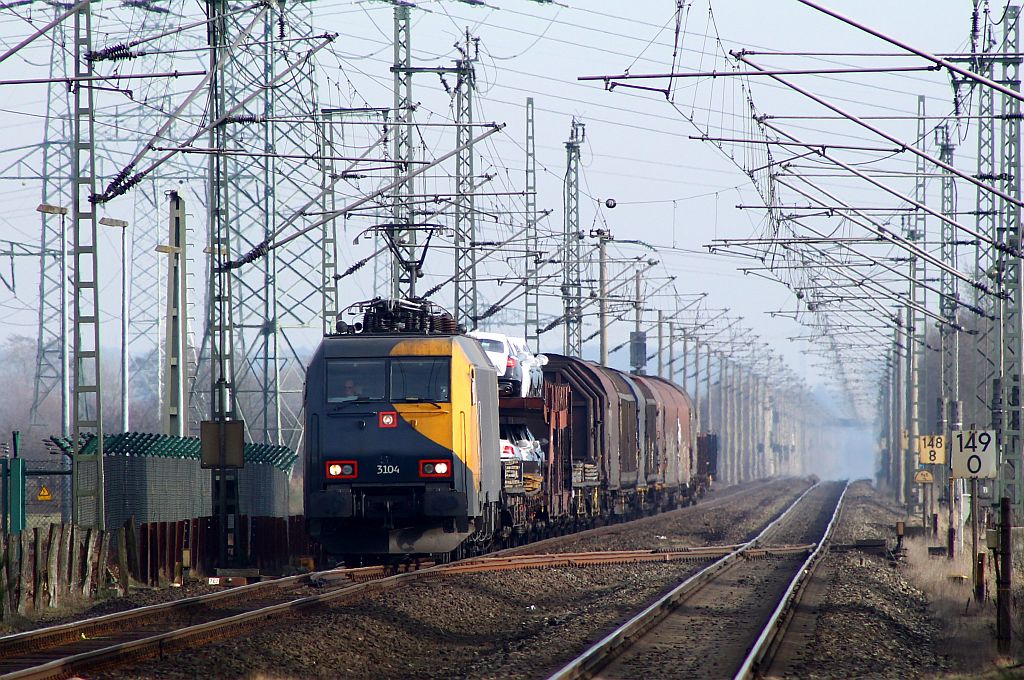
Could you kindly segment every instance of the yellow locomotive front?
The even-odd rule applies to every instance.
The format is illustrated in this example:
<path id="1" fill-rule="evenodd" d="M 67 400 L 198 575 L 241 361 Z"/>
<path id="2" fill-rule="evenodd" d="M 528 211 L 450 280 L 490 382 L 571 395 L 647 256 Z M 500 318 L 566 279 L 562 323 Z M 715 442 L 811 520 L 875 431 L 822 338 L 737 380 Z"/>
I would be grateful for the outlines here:
<path id="1" fill-rule="evenodd" d="M 497 527 L 500 475 L 498 448 L 496 373 L 476 341 L 457 332 L 450 321 L 425 302 L 376 300 L 356 308 L 364 322 L 353 325 L 339 324 L 339 334 L 325 337 L 308 368 L 305 388 L 306 442 L 304 492 L 307 523 L 311 536 L 334 555 L 408 555 L 452 552 L 468 539 L 489 536 Z"/>

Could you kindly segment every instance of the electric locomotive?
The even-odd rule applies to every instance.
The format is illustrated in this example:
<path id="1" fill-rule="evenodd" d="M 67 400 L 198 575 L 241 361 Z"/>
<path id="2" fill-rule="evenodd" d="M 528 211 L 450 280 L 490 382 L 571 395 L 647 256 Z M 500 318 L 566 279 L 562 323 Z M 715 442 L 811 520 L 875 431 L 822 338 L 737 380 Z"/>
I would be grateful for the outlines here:
<path id="1" fill-rule="evenodd" d="M 306 426 L 305 509 L 309 534 L 333 555 L 398 555 L 451 552 L 469 540 L 490 541 L 500 525 L 500 460 L 498 442 L 497 376 L 494 368 L 477 341 L 462 334 L 451 315 L 425 300 L 385 300 L 377 298 L 348 308 L 362 320 L 350 325 L 339 318 L 336 334 L 325 337 L 308 367 L 304 395 Z"/>

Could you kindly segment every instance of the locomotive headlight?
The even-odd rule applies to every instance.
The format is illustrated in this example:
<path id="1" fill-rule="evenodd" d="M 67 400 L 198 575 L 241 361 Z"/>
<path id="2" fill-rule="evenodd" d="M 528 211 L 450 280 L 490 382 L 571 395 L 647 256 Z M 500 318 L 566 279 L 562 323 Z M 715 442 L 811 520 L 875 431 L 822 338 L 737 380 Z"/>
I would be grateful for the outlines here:
<path id="1" fill-rule="evenodd" d="M 419 473 L 420 477 L 433 478 L 450 478 L 452 473 L 451 462 L 444 460 L 419 460 Z"/>
<path id="2" fill-rule="evenodd" d="M 330 460 L 325 462 L 325 467 L 326 477 L 331 480 L 350 479 L 354 479 L 358 478 L 358 462 L 353 460 Z"/>

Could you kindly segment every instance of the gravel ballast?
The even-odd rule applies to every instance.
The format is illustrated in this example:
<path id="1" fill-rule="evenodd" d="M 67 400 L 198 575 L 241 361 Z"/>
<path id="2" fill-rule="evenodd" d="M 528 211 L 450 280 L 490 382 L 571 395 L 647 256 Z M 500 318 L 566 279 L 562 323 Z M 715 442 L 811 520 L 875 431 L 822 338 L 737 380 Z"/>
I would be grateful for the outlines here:
<path id="1" fill-rule="evenodd" d="M 713 507 L 699 504 L 665 516 L 656 516 L 643 521 L 640 526 L 625 525 L 610 532 L 597 535 L 567 536 L 554 548 L 544 548 L 543 552 L 581 552 L 603 550 L 644 550 L 648 549 L 675 550 L 691 547 L 742 543 L 753 537 L 772 519 L 779 514 L 811 484 L 807 479 L 784 479 L 765 485 L 754 486 L 743 493 L 731 496 L 726 504 L 717 504 Z M 525 552 L 541 552 L 529 549 Z"/>
<path id="2" fill-rule="evenodd" d="M 926 593 L 914 586 L 900 568 L 895 567 L 885 558 L 856 551 L 828 553 L 814 575 L 822 581 L 820 599 L 812 604 L 818 616 L 804 649 L 772 670 L 772 677 L 801 678 L 932 678 L 950 671 L 954 667 L 942 642 L 941 629 Z M 891 538 L 896 520 L 902 515 L 888 506 L 869 483 L 857 482 L 852 484 L 832 544 L 853 543 L 859 539 Z"/>
<path id="3" fill-rule="evenodd" d="M 654 599 L 700 568 L 699 564 L 682 562 L 539 569 L 439 577 L 342 605 L 326 605 L 305 616 L 293 616 L 250 637 L 233 639 L 97 677 L 138 678 L 190 678 L 200 676 L 224 678 L 271 678 L 340 677 L 363 678 L 541 677 L 567 661 Z M 569 536 L 557 551 L 664 548 L 740 542 L 756 532 L 809 485 L 807 480 L 780 480 L 728 499 L 726 505 L 709 512 L 699 505 L 669 516 L 656 518 L 639 532 L 622 531 L 585 541 Z"/>
<path id="4" fill-rule="evenodd" d="M 439 577 L 346 604 L 324 606 L 303 616 L 292 616 L 249 637 L 239 637 L 127 669 L 89 677 L 124 678 L 424 678 L 536 678 L 545 677 L 701 566 L 693 563 L 652 563 L 648 564 L 555 568 Z M 960 654 L 949 656 L 962 641 L 950 637 L 927 593 L 917 586 L 919 566 L 904 562 L 896 566 L 883 557 L 855 551 L 828 553 L 817 573 L 822 585 L 805 647 L 772 672 L 772 678 L 931 678 L 966 669 Z M 808 486 L 805 480 L 789 480 L 737 495 L 713 511 L 697 506 L 671 516 L 657 518 L 640 529 L 589 537 L 567 537 L 565 544 L 547 551 L 567 551 L 680 547 L 744 541 Z M 833 541 L 840 544 L 871 538 L 892 538 L 892 527 L 900 516 L 869 483 L 853 483 Z M 657 677 L 678 677 L 671 668 L 661 668 Z M 796 541 L 806 537 L 782 535 L 778 539 Z M 706 660 L 710 666 L 717 661 L 713 653 Z"/>
<path id="5" fill-rule="evenodd" d="M 575 568 L 558 568 L 452 576 L 420 582 L 349 605 L 327 606 L 311 615 L 295 618 L 249 638 L 238 638 L 181 654 L 172 660 L 151 661 L 130 670 L 95 676 L 125 678 L 182 678 L 205 677 L 232 678 L 435 678 L 472 677 L 535 678 L 572 657 L 570 650 L 583 650 L 599 631 L 612 628 L 666 588 L 693 573 L 700 566 L 688 563 L 656 563 Z"/>

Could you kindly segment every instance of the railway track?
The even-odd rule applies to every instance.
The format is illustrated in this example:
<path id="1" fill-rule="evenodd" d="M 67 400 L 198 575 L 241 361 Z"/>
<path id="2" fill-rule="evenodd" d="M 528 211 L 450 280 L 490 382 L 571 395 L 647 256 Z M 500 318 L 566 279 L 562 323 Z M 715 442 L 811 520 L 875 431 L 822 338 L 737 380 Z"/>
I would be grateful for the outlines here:
<path id="1" fill-rule="evenodd" d="M 246 586 L 229 591 L 119 613 L 12 636 L 0 641 L 0 670 L 5 678 L 63 678 L 97 668 L 128 665 L 244 633 L 277 618 L 331 602 L 343 602 L 407 585 L 417 580 L 442 579 L 450 575 L 519 569 L 674 561 L 708 562 L 733 552 L 736 546 L 717 546 L 674 551 L 620 551 L 542 554 L 483 557 L 389 575 L 379 569 L 375 579 L 368 569 L 341 569 Z M 806 544 L 771 547 L 758 551 L 759 556 L 797 554 L 808 551 Z M 308 593 L 315 587 L 323 592 Z"/>
<path id="2" fill-rule="evenodd" d="M 335 592 L 388 577 L 390 570 L 384 567 L 366 567 L 351 569 L 336 569 L 266 581 L 199 596 L 124 611 L 8 636 L 0 639 L 0 678 L 67 678 L 83 669 L 130 658 L 141 659 L 160 654 L 179 643 L 198 642 L 205 633 L 207 642 L 224 636 L 215 634 L 233 619 L 248 628 L 257 622 L 259 612 L 281 612 L 316 597 L 317 591 Z"/>
<path id="3" fill-rule="evenodd" d="M 733 545 L 706 546 L 674 550 L 632 550 L 520 554 L 525 550 L 543 549 L 566 537 L 558 537 L 483 556 L 440 565 L 426 563 L 399 573 L 384 567 L 341 568 L 262 582 L 205 595 L 135 609 L 0 638 L 0 672 L 3 678 L 64 678 L 100 668 L 129 666 L 150 658 L 163 658 L 176 652 L 237 636 L 310 608 L 329 603 L 342 603 L 399 587 L 424 579 L 441 579 L 450 575 L 519 569 L 672 561 L 686 561 L 699 564 L 721 559 L 741 546 Z M 764 558 L 806 553 L 810 546 L 798 544 L 749 549 L 749 555 Z M 600 527 L 573 535 L 600 534 L 672 516 L 672 512 L 630 522 Z M 706 510 L 731 501 L 739 492 L 723 494 L 701 505 Z"/>
<path id="4" fill-rule="evenodd" d="M 768 659 L 784 633 L 784 623 L 800 587 L 825 549 L 839 513 L 847 485 L 842 483 L 817 484 L 803 494 L 757 536 L 711 562 L 550 676 L 552 680 L 580 678 L 685 677 L 691 678 L 752 677 Z M 772 551 L 771 546 L 783 543 L 814 543 L 798 551 Z"/>
<path id="5" fill-rule="evenodd" d="M 608 524 L 572 533 L 555 536 L 496 551 L 492 554 L 497 556 L 527 554 L 531 552 L 542 551 L 556 546 L 570 536 L 575 540 L 607 536 L 624 532 L 629 532 L 682 515 L 695 506 L 688 506 L 657 514 L 645 516 L 625 522 Z M 725 506 L 739 498 L 768 486 L 772 482 L 764 482 L 734 487 L 730 487 L 723 491 L 715 491 L 712 498 L 701 501 L 697 507 L 704 512 Z"/>

